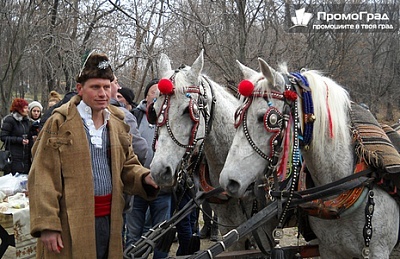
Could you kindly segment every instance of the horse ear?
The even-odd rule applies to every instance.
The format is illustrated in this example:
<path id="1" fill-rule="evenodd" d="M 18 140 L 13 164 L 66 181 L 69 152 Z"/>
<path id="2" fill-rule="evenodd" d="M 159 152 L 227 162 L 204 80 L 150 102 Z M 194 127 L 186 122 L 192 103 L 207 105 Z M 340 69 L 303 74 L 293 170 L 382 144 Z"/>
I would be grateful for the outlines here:
<path id="1" fill-rule="evenodd" d="M 192 75 L 197 79 L 200 75 L 202 72 L 204 64 L 204 59 L 203 54 L 204 50 L 201 50 L 200 54 L 199 55 L 192 65 L 190 70 Z"/>
<path id="2" fill-rule="evenodd" d="M 172 70 L 171 65 L 170 59 L 169 58 L 166 54 L 162 53 L 160 57 L 159 64 L 159 76 L 162 77 L 169 71 Z"/>
<path id="3" fill-rule="evenodd" d="M 270 67 L 267 63 L 267 62 L 260 58 L 258 58 L 260 69 L 265 78 L 267 79 L 269 86 L 274 87 L 275 85 L 275 70 Z"/>
<path id="4" fill-rule="evenodd" d="M 243 74 L 245 80 L 246 79 L 249 79 L 254 75 L 258 73 L 254 70 L 244 65 L 240 62 L 237 59 L 236 61 L 239 66 L 239 67 Z"/>

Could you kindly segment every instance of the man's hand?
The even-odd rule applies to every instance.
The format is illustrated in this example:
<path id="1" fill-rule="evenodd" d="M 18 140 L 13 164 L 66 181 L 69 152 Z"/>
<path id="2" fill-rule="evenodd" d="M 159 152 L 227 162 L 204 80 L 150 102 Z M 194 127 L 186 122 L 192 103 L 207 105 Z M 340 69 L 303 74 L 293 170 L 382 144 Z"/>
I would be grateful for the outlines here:
<path id="1" fill-rule="evenodd" d="M 144 179 L 145 183 L 154 187 L 154 188 L 158 188 L 158 186 L 155 182 L 151 175 L 152 174 L 148 174 Z"/>
<path id="2" fill-rule="evenodd" d="M 40 240 L 41 240 L 48 251 L 56 253 L 60 253 L 61 249 L 64 248 L 60 232 L 57 231 L 45 230 L 41 232 Z"/>

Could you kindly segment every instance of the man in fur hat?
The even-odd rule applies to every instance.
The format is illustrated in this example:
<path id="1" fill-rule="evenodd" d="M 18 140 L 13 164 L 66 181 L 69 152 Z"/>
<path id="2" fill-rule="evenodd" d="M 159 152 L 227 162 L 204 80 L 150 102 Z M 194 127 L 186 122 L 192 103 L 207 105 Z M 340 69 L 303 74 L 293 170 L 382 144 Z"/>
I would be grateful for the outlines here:
<path id="1" fill-rule="evenodd" d="M 103 54 L 90 54 L 77 78 L 77 94 L 69 102 L 54 110 L 53 114 L 45 123 L 33 147 L 33 160 L 28 183 L 30 202 L 31 224 L 31 235 L 38 237 L 37 254 L 42 258 L 123 258 L 121 233 L 122 225 L 122 214 L 124 205 L 123 192 L 149 199 L 155 198 L 158 192 L 158 187 L 153 180 L 148 169 L 142 167 L 133 151 L 129 128 L 124 122 L 124 113 L 110 104 L 110 89 L 114 76 L 107 56 Z"/>

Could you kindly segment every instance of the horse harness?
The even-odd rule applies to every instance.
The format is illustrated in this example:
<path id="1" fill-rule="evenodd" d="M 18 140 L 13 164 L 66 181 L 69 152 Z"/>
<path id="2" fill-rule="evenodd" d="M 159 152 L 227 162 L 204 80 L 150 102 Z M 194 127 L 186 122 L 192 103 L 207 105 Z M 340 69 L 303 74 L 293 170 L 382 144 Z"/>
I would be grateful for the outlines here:
<path id="1" fill-rule="evenodd" d="M 206 192 L 216 189 L 210 184 L 208 167 L 204 157 L 204 148 L 205 140 L 212 129 L 216 99 L 212 85 L 206 77 L 202 76 L 203 80 L 199 81 L 199 85 L 189 86 L 185 88 L 185 96 L 190 99 L 188 108 L 190 117 L 193 123 L 188 144 L 181 143 L 175 136 L 170 126 L 168 113 L 170 107 L 171 97 L 174 93 L 174 91 L 168 94 L 164 94 L 165 98 L 160 110 L 157 115 L 156 130 L 155 136 L 153 142 L 153 149 L 155 149 L 156 142 L 158 138 L 159 128 L 165 125 L 169 135 L 175 144 L 186 149 L 185 153 L 181 160 L 180 167 L 178 168 L 177 179 L 177 183 L 183 183 L 185 178 L 193 176 L 193 172 L 198 175 L 202 189 Z M 228 199 L 226 192 L 224 192 L 216 197 L 212 196 L 207 199 L 210 203 L 225 203 Z M 197 138 L 197 134 L 200 124 L 200 116 L 203 116 L 205 123 L 205 133 L 204 137 Z M 211 107 L 208 106 L 208 98 L 204 80 L 208 84 L 211 94 Z M 174 84 L 176 75 L 183 67 L 179 67 L 169 79 Z M 197 99 L 193 98 L 192 94 L 197 94 Z M 201 140 L 200 146 L 196 144 Z M 193 186 L 189 186 L 189 188 L 193 188 Z M 195 181 L 188 181 L 193 183 Z"/>
<path id="2" fill-rule="evenodd" d="M 300 145 L 307 152 L 312 138 L 313 124 L 315 118 L 311 92 L 306 78 L 299 73 L 292 73 L 288 75 L 283 75 L 285 80 L 285 91 L 281 93 L 273 91 L 269 92 L 254 91 L 245 99 L 243 105 L 235 112 L 235 128 L 239 127 L 243 122 L 243 130 L 246 138 L 255 152 L 268 162 L 264 172 L 265 183 L 257 187 L 264 187 L 268 197 L 272 200 L 277 200 L 279 222 L 273 233 L 274 240 L 277 244 L 271 253 L 280 248 L 279 243 L 283 235 L 283 223 L 289 208 L 297 204 L 309 215 L 327 219 L 338 218 L 355 204 L 359 205 L 367 197 L 365 213 L 365 223 L 363 231 L 364 241 L 364 247 L 362 251 L 363 258 L 369 258 L 369 245 L 372 235 L 372 219 L 374 208 L 374 193 L 372 189 L 375 178 L 371 176 L 373 171 L 361 159 L 355 167 L 354 174 L 329 184 L 305 190 L 302 184 L 304 180 L 304 172 L 300 174 Z M 247 127 L 247 111 L 254 98 L 262 98 L 268 103 L 268 108 L 263 117 L 264 129 L 273 136 L 269 139 L 270 153 L 266 154 L 257 146 L 251 137 Z M 292 166 L 290 170 L 288 185 L 284 191 L 279 187 L 279 176 L 284 173 L 278 168 L 279 160 L 283 158 L 283 163 L 287 163 L 288 159 L 282 146 L 286 135 L 292 126 L 293 131 L 292 158 Z M 298 90 L 302 96 L 303 120 L 303 133 L 299 127 L 299 119 L 297 102 Z M 273 106 L 272 99 L 284 101 L 283 111 L 281 112 Z M 337 194 L 336 198 L 328 199 L 323 199 Z M 299 177 L 303 180 L 298 186 Z M 290 126 L 290 119 L 294 121 Z M 285 206 L 281 205 L 285 199 Z M 361 201 L 357 200 L 362 197 Z"/>

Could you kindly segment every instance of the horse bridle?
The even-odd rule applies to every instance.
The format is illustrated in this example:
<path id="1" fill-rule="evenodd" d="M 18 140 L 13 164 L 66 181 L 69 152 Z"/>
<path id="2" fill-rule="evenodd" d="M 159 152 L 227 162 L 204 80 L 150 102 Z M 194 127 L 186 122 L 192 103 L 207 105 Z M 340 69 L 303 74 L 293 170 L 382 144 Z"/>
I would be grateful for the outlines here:
<path id="1" fill-rule="evenodd" d="M 279 245 L 279 241 L 283 236 L 283 222 L 289 209 L 290 204 L 298 178 L 298 172 L 300 161 L 300 157 L 298 131 L 299 121 L 297 102 L 297 97 L 296 87 L 298 84 L 296 77 L 288 75 L 283 75 L 285 82 L 285 91 L 281 93 L 274 91 L 266 92 L 256 91 L 248 95 L 243 104 L 235 113 L 235 127 L 238 128 L 243 122 L 243 130 L 247 140 L 255 152 L 268 162 L 264 171 L 264 177 L 267 183 L 258 187 L 267 186 L 269 192 L 273 186 L 276 192 L 280 190 L 277 168 L 281 153 L 283 149 L 282 145 L 285 133 L 288 129 L 291 116 L 293 116 L 293 132 L 292 167 L 291 169 L 293 173 L 290 188 L 290 195 L 283 209 L 281 198 L 277 200 L 279 224 L 273 232 L 274 241 Z M 266 131 L 273 134 L 269 140 L 270 154 L 265 154 L 255 143 L 250 135 L 247 125 L 247 110 L 255 98 L 262 98 L 267 102 L 268 108 L 263 117 L 263 124 Z M 284 103 L 282 113 L 273 105 L 272 99 L 283 101 Z M 269 179 L 271 175 L 274 177 L 272 182 Z M 274 185 L 270 186 L 271 182 Z M 263 79 L 262 77 L 259 81 Z"/>
<path id="2" fill-rule="evenodd" d="M 209 85 L 211 93 L 211 109 L 208 108 L 208 98 L 206 88 L 202 79 L 199 83 L 199 85 L 189 86 L 185 87 L 185 96 L 190 99 L 189 102 L 189 113 L 191 120 L 193 123 L 188 144 L 181 143 L 175 136 L 169 124 L 169 112 L 171 97 L 174 93 L 173 91 L 169 94 L 163 94 L 165 98 L 160 110 L 157 114 L 156 129 L 155 136 L 153 142 L 153 149 L 155 149 L 156 142 L 158 138 L 160 128 L 165 125 L 168 133 L 174 143 L 180 147 L 185 148 L 186 152 L 181 161 L 181 166 L 189 166 L 189 161 L 194 154 L 198 141 L 203 140 L 199 146 L 198 154 L 199 154 L 197 161 L 195 163 L 194 168 L 197 168 L 202 157 L 204 142 L 204 140 L 208 135 L 211 130 L 215 103 L 216 102 L 212 86 L 207 77 L 202 77 Z M 200 125 L 200 116 L 203 116 L 205 123 L 205 133 L 203 137 L 197 137 L 197 133 Z M 169 79 L 174 85 L 176 74 L 181 70 L 179 69 L 174 71 L 174 73 Z M 197 94 L 197 99 L 193 98 L 192 94 Z M 187 167 L 183 169 L 186 171 Z"/>
<path id="3" fill-rule="evenodd" d="M 274 91 L 269 92 L 265 91 L 264 92 L 258 91 L 254 92 L 246 98 L 242 106 L 239 107 L 235 113 L 235 128 L 238 128 L 243 122 L 243 130 L 247 140 L 254 151 L 264 159 L 267 160 L 269 168 L 272 168 L 276 166 L 279 160 L 279 156 L 282 149 L 281 146 L 285 131 L 288 125 L 292 110 L 297 116 L 297 103 L 295 102 L 297 95 L 293 83 L 294 78 L 286 76 L 286 90 L 282 93 Z M 247 124 L 247 112 L 249 107 L 255 98 L 262 98 L 267 102 L 268 108 L 263 117 L 263 124 L 266 131 L 273 134 L 269 140 L 270 154 L 268 155 L 257 146 L 250 135 Z M 273 104 L 272 99 L 280 100 L 285 102 L 283 110 L 281 113 Z M 293 134 L 297 134 L 297 130 L 296 128 Z"/>

